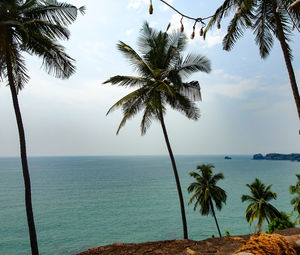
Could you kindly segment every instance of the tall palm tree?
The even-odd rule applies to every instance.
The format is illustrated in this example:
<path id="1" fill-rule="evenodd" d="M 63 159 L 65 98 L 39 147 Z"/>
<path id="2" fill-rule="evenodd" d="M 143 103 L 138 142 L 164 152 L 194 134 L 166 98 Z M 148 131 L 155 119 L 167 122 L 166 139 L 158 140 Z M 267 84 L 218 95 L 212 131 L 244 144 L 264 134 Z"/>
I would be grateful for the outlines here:
<path id="1" fill-rule="evenodd" d="M 27 219 L 29 230 L 32 254 L 39 254 L 35 227 L 32 207 L 30 178 L 27 160 L 25 135 L 18 99 L 18 91 L 22 89 L 29 79 L 25 62 L 22 52 L 25 52 L 31 55 L 37 55 L 43 59 L 43 65 L 48 73 L 53 75 L 58 78 L 67 78 L 75 72 L 75 68 L 73 64 L 73 59 L 66 54 L 63 47 L 57 41 L 57 39 L 69 39 L 69 32 L 66 26 L 74 22 L 76 18 L 78 10 L 75 6 L 65 3 L 60 3 L 55 0 L 46 0 L 42 1 L 30 0 L 1 0 L 0 5 L 0 75 L 2 79 L 7 79 L 10 89 L 19 133 L 20 149 L 25 190 L 25 199 Z M 83 13 L 84 8 L 79 9 Z"/>
<path id="2" fill-rule="evenodd" d="M 223 173 L 220 173 L 213 175 L 212 168 L 213 170 L 214 166 L 210 164 L 205 164 L 201 165 L 198 165 L 197 168 L 199 170 L 200 174 L 196 172 L 190 172 L 189 174 L 197 180 L 190 184 L 187 190 L 189 193 L 194 192 L 188 203 L 189 205 L 195 201 L 194 206 L 195 211 L 199 205 L 200 207 L 200 215 L 207 215 L 210 213 L 213 215 L 220 237 L 222 237 L 221 233 L 216 216 L 215 212 L 214 203 L 218 210 L 222 210 L 222 204 L 226 202 L 227 196 L 225 191 L 221 188 L 217 186 L 217 181 L 224 179 Z"/>
<path id="3" fill-rule="evenodd" d="M 160 122 L 169 154 L 174 172 L 180 203 L 184 237 L 187 240 L 188 235 L 182 191 L 175 161 L 168 136 L 164 118 L 167 104 L 172 108 L 181 112 L 190 119 L 198 120 L 200 114 L 194 100 L 201 100 L 200 87 L 198 81 L 184 82 L 182 77 L 186 78 L 191 74 L 200 71 L 208 73 L 210 70 L 210 63 L 208 59 L 203 56 L 190 54 L 183 58 L 182 53 L 185 48 L 187 40 L 185 35 L 176 30 L 170 34 L 167 32 L 157 31 L 149 27 L 148 23 L 144 23 L 138 43 L 141 53 L 140 55 L 131 47 L 123 42 L 117 44 L 118 48 L 130 62 L 139 76 L 127 76 L 117 75 L 104 82 L 126 87 L 136 88 L 134 91 L 122 98 L 111 107 L 107 114 L 118 108 L 122 108 L 124 116 L 120 123 L 117 134 L 127 121 L 141 111 L 143 111 L 143 117 L 140 125 L 141 129 L 141 134 L 144 135 L 154 119 Z"/>
<path id="4" fill-rule="evenodd" d="M 289 43 L 292 30 L 295 28 L 299 30 L 300 26 L 300 11 L 290 6 L 295 0 L 266 0 L 262 1 L 258 0 L 225 0 L 222 5 L 218 8 L 208 24 L 204 32 L 204 37 L 208 30 L 212 28 L 215 23 L 217 23 L 219 28 L 222 19 L 234 12 L 233 17 L 227 29 L 227 33 L 223 40 L 223 49 L 228 51 L 232 49 L 236 41 L 243 36 L 245 30 L 248 28 L 252 30 L 255 36 L 255 41 L 258 45 L 260 54 L 262 58 L 266 58 L 269 54 L 273 45 L 274 37 L 279 40 L 288 72 L 291 86 L 298 113 L 299 120 L 300 118 L 300 98 L 296 80 L 291 60 L 292 60 L 292 51 L 288 43 Z"/>
<path id="5" fill-rule="evenodd" d="M 263 223 L 266 218 L 268 225 L 271 220 L 277 217 L 280 218 L 281 216 L 280 212 L 273 206 L 268 202 L 271 200 L 277 198 L 277 194 L 271 191 L 272 184 L 267 186 L 258 179 L 256 178 L 252 184 L 245 184 L 250 190 L 251 195 L 242 195 L 241 199 L 244 203 L 245 201 L 250 202 L 246 210 L 246 220 L 252 224 L 253 220 L 258 219 L 257 228 L 258 226 L 258 232 L 261 232 Z"/>
<path id="6" fill-rule="evenodd" d="M 291 200 L 291 204 L 294 206 L 293 210 L 297 212 L 298 212 L 298 214 L 296 218 L 297 219 L 299 218 L 300 220 L 300 174 L 296 174 L 298 180 L 297 181 L 296 185 L 292 185 L 289 187 L 290 193 L 293 195 L 297 195 Z"/>

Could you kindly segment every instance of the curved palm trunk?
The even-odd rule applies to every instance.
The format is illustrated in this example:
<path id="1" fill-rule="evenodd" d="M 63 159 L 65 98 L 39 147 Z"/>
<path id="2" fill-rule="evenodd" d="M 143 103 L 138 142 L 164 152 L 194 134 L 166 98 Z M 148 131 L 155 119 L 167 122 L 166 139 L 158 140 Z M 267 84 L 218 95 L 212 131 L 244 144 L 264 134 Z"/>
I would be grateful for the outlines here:
<path id="1" fill-rule="evenodd" d="M 21 114 L 18 101 L 16 89 L 14 85 L 12 70 L 12 65 L 10 56 L 8 50 L 6 53 L 7 75 L 8 74 L 9 85 L 11 92 L 13 103 L 19 134 L 20 147 L 22 167 L 23 171 L 23 175 L 25 188 L 25 199 L 27 219 L 29 230 L 31 246 L 32 255 L 38 255 L 39 253 L 35 227 L 32 207 L 31 194 L 31 188 L 30 177 L 28 167 L 26 151 L 25 134 L 23 126 Z"/>
<path id="2" fill-rule="evenodd" d="M 296 104 L 299 120 L 300 118 L 300 98 L 296 80 L 293 68 L 290 57 L 288 53 L 287 47 L 285 39 L 282 25 L 280 17 L 278 13 L 276 12 L 277 4 L 276 0 L 272 0 L 272 2 L 273 12 L 276 20 L 276 24 L 278 29 L 278 36 L 283 53 L 285 61 L 289 76 L 291 86 L 293 93 L 294 99 Z M 300 135 L 300 130 L 299 133 Z"/>
<path id="3" fill-rule="evenodd" d="M 219 236 L 222 237 L 218 223 L 215 213 L 213 204 L 211 198 L 210 201 L 210 205 L 212 210 L 213 216 L 215 220 L 216 225 L 218 230 Z"/>
<path id="4" fill-rule="evenodd" d="M 186 217 L 185 213 L 184 202 L 180 182 L 176 165 L 175 161 L 171 147 L 168 137 L 167 131 L 165 125 L 163 116 L 162 112 L 159 112 L 160 120 L 163 131 L 164 136 L 165 140 L 168 150 L 170 158 L 172 165 L 175 178 L 180 202 L 181 212 L 183 227 L 183 229 L 184 239 L 188 239 L 188 235 Z"/>

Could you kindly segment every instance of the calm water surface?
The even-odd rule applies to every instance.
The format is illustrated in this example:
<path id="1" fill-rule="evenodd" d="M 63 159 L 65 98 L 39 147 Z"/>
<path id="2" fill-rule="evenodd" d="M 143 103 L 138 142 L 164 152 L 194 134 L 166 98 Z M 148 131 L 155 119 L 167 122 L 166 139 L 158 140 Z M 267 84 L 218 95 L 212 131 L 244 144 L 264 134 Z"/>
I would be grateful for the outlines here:
<path id="1" fill-rule="evenodd" d="M 29 162 L 32 184 L 32 196 L 40 253 L 42 255 L 59 255 L 74 254 L 91 247 L 117 242 L 139 242 L 182 238 L 182 228 L 178 197 L 170 161 L 167 156 L 138 156 L 122 157 L 113 156 L 109 157 L 48 157 L 30 158 Z M 245 214 L 246 204 L 241 203 L 241 195 L 249 192 L 244 184 L 253 182 L 255 177 L 260 178 L 265 184 L 274 184 L 273 191 L 278 192 L 278 199 L 273 204 L 280 210 L 290 212 L 292 208 L 290 204 L 291 196 L 288 191 L 289 185 L 296 183 L 295 173 L 300 173 L 300 163 L 287 161 L 257 161 L 251 160 L 251 156 L 233 156 L 233 160 L 224 160 L 224 156 L 176 156 L 185 202 L 189 233 L 189 238 L 197 240 L 207 238 L 213 234 L 218 235 L 212 216 L 200 216 L 198 212 L 194 212 L 192 206 L 187 206 L 189 195 L 186 190 L 188 185 L 194 180 L 187 174 L 195 169 L 198 164 L 210 163 L 216 166 L 215 172 L 223 172 L 225 179 L 219 182 L 220 186 L 227 191 L 228 197 L 227 203 L 221 212 L 216 213 L 223 233 L 227 230 L 232 234 L 245 234 L 254 231 L 245 220 Z M 29 242 L 24 203 L 24 186 L 22 177 L 20 160 L 16 158 L 0 158 L 0 255 L 21 255 L 30 254 Z"/>

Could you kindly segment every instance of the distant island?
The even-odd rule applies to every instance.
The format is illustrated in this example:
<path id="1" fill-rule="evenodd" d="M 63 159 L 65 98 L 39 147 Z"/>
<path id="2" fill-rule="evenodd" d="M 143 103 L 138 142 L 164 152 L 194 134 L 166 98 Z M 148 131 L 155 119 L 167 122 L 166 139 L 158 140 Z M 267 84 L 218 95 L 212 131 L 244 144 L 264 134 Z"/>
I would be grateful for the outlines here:
<path id="1" fill-rule="evenodd" d="M 266 154 L 266 156 L 264 156 L 261 154 L 254 154 L 253 156 L 253 160 L 285 160 L 296 161 L 300 162 L 300 154 L 296 153 L 286 154 L 272 153 L 268 153 L 270 154 Z"/>

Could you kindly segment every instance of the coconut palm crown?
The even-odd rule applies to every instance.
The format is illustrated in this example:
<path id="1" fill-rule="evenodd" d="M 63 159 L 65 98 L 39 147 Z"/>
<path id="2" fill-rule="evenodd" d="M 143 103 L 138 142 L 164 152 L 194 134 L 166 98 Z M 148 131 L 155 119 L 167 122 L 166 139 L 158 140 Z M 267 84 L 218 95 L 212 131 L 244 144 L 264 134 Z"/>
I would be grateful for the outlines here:
<path id="1" fill-rule="evenodd" d="M 300 11 L 292 6 L 294 0 L 240 0 L 225 0 L 221 6 L 216 11 L 210 20 L 204 32 L 204 39 L 208 30 L 213 28 L 213 26 L 217 23 L 220 28 L 220 22 L 225 18 L 233 14 L 233 16 L 228 26 L 226 35 L 223 40 L 223 49 L 228 51 L 232 49 L 239 38 L 242 37 L 246 29 L 251 29 L 255 37 L 255 41 L 259 48 L 259 52 L 262 58 L 266 58 L 269 54 L 274 43 L 274 38 L 278 39 L 280 43 L 289 76 L 292 90 L 298 113 L 299 120 L 300 118 L 300 99 L 299 92 L 292 64 L 292 51 L 289 45 L 290 39 L 292 34 L 292 30 L 296 29 L 300 32 Z"/>
<path id="2" fill-rule="evenodd" d="M 226 203 L 227 195 L 225 191 L 217 185 L 217 181 L 224 179 L 224 174 L 220 173 L 214 175 L 212 170 L 214 166 L 210 164 L 196 166 L 200 173 L 194 172 L 189 172 L 190 176 L 196 179 L 196 181 L 190 184 L 187 190 L 189 193 L 194 192 L 189 201 L 188 204 L 192 204 L 194 201 L 194 210 L 196 210 L 198 206 L 201 207 L 199 211 L 201 215 L 207 215 L 211 213 L 213 215 L 220 237 L 222 237 L 221 233 L 216 216 L 215 211 L 215 206 L 218 210 L 222 210 L 222 205 Z"/>
<path id="3" fill-rule="evenodd" d="M 61 3 L 54 0 L 0 0 L 0 79 L 7 81 L 11 92 L 14 109 L 16 117 L 19 135 L 22 166 L 25 189 L 25 200 L 27 220 L 29 231 L 32 254 L 39 254 L 31 200 L 31 186 L 27 158 L 24 128 L 18 101 L 18 93 L 25 85 L 29 80 L 25 60 L 22 54 L 25 52 L 42 58 L 42 62 L 46 71 L 58 78 L 67 78 L 75 72 L 75 67 L 73 63 L 73 59 L 65 53 L 63 46 L 59 44 L 57 40 L 62 39 L 68 39 L 70 34 L 67 28 L 67 26 L 76 20 L 78 10 L 83 13 L 84 7 L 78 9 L 74 6 L 66 3 Z"/>
<path id="4" fill-rule="evenodd" d="M 205 56 L 189 54 L 185 57 L 181 56 L 184 50 L 187 42 L 186 36 L 178 31 L 173 31 L 172 33 L 157 31 L 151 28 L 146 21 L 141 29 L 138 43 L 140 55 L 133 48 L 121 41 L 116 46 L 130 62 L 134 70 L 139 75 L 133 76 L 116 75 L 104 82 L 134 89 L 133 91 L 118 101 L 109 109 L 108 114 L 114 110 L 120 108 L 123 110 L 123 117 L 117 130 L 117 134 L 127 121 L 142 111 L 142 118 L 140 126 L 142 135 L 146 133 L 154 119 L 160 122 L 171 161 L 176 181 L 180 201 L 183 226 L 184 238 L 188 238 L 187 227 L 182 193 L 175 160 L 171 148 L 164 120 L 164 117 L 168 106 L 182 113 L 190 119 L 196 120 L 200 117 L 199 110 L 195 102 L 201 99 L 200 87 L 198 81 L 185 82 L 183 79 L 198 71 L 206 72 L 210 72 L 210 62 Z"/>
<path id="5" fill-rule="evenodd" d="M 267 186 L 258 179 L 256 178 L 252 184 L 245 184 L 250 190 L 251 195 L 242 195 L 241 199 L 243 203 L 244 201 L 250 202 L 246 210 L 246 219 L 251 225 L 254 220 L 258 219 L 257 227 L 257 231 L 261 233 L 263 221 L 266 219 L 269 225 L 270 221 L 277 217 L 280 218 L 280 212 L 272 205 L 268 202 L 277 198 L 277 194 L 271 191 L 272 184 Z"/>

